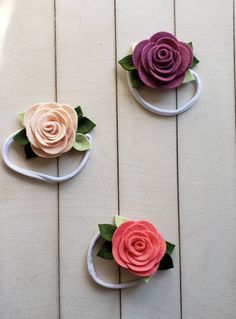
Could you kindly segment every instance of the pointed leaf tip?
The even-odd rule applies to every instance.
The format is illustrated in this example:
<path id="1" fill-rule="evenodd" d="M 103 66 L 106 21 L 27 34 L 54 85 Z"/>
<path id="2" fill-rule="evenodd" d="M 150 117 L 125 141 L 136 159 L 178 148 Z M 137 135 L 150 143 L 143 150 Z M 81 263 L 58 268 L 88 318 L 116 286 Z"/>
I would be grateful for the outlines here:
<path id="1" fill-rule="evenodd" d="M 112 237 L 117 227 L 115 225 L 109 224 L 101 224 L 97 225 L 99 226 L 100 235 L 103 239 L 108 241 L 112 241 Z"/>

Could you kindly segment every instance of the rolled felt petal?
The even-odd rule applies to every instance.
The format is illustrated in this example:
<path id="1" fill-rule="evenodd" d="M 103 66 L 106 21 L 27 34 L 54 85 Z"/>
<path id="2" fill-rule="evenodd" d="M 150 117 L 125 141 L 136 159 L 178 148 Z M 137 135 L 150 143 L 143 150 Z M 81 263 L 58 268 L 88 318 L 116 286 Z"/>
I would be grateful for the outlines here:
<path id="1" fill-rule="evenodd" d="M 153 42 L 157 42 L 159 39 L 164 38 L 170 38 L 176 41 L 178 41 L 176 37 L 174 35 L 170 33 L 165 31 L 160 31 L 162 32 L 158 32 L 151 36 L 149 41 Z"/>
<path id="2" fill-rule="evenodd" d="M 152 224 L 147 221 L 126 221 L 119 226 L 114 233 L 112 239 L 112 253 L 115 260 L 119 265 L 125 268 L 133 274 L 143 277 L 149 276 L 154 274 L 157 270 L 159 266 L 160 261 L 163 257 L 166 251 L 166 242 L 157 230 Z"/>
<path id="3" fill-rule="evenodd" d="M 57 157 L 71 149 L 74 143 L 77 129 L 78 117 L 73 107 L 63 104 L 55 103 L 45 103 L 35 104 L 31 106 L 25 111 L 24 124 L 26 128 L 26 134 L 33 150 L 39 157 L 48 158 L 52 158 Z"/>
<path id="4" fill-rule="evenodd" d="M 137 68 L 138 68 L 139 63 L 141 56 L 142 50 L 148 42 L 148 40 L 143 40 L 145 41 L 142 41 L 137 44 L 136 43 L 135 49 L 132 56 L 133 63 L 136 69 Z"/>
<path id="5" fill-rule="evenodd" d="M 184 42 L 178 40 L 173 34 L 166 32 L 157 32 L 150 39 L 139 42 L 135 47 L 132 56 L 133 63 L 139 74 L 140 78 L 144 84 L 152 88 L 163 88 L 170 89 L 175 88 L 182 84 L 186 72 L 191 66 L 193 58 L 193 52 L 191 47 Z"/>

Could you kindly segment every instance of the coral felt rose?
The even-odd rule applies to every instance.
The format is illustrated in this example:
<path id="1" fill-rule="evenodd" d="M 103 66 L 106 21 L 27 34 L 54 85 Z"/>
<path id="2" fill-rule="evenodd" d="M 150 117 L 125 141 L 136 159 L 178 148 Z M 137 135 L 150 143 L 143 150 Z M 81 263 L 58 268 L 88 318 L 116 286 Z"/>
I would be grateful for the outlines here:
<path id="1" fill-rule="evenodd" d="M 165 254 L 166 250 L 166 242 L 156 229 L 152 224 L 146 221 L 126 221 L 119 226 L 115 231 L 112 237 L 112 254 L 116 262 L 121 266 L 125 268 L 135 275 L 145 277 L 153 275 L 157 270 L 159 266 L 161 260 Z"/>
<path id="2" fill-rule="evenodd" d="M 176 37 L 170 33 L 166 32 L 157 32 L 150 39 L 141 41 L 135 46 L 132 57 L 133 65 L 138 71 L 139 76 L 143 83 L 152 88 L 165 88 L 170 89 L 178 87 L 183 82 L 186 72 L 191 66 L 193 59 L 193 52 L 190 46 L 182 41 L 178 41 Z"/>
<path id="3" fill-rule="evenodd" d="M 26 134 L 33 150 L 38 156 L 45 158 L 52 158 L 57 157 L 70 150 L 73 146 L 75 139 L 77 129 L 78 117 L 74 108 L 68 105 L 55 103 L 42 103 L 38 104 L 35 104 L 28 108 L 24 117 L 24 125 L 26 129 Z"/>

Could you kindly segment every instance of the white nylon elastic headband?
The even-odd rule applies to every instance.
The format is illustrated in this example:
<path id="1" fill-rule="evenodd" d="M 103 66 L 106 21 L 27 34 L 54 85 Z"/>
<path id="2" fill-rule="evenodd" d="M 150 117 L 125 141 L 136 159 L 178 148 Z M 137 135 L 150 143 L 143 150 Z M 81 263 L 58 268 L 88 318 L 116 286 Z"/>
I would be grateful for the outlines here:
<path id="1" fill-rule="evenodd" d="M 122 289 L 135 287 L 141 285 L 145 283 L 143 279 L 140 279 L 124 283 L 116 284 L 107 282 L 99 278 L 96 272 L 94 267 L 94 263 L 93 258 L 94 248 L 100 236 L 98 233 L 92 240 L 89 246 L 87 256 L 87 268 L 90 275 L 95 282 L 101 286 L 111 289 Z"/>
<path id="2" fill-rule="evenodd" d="M 154 105 L 144 99 L 136 88 L 133 88 L 131 81 L 131 77 L 130 72 L 126 72 L 128 73 L 128 84 L 131 91 L 136 100 L 138 101 L 140 105 L 149 111 L 156 114 L 164 116 L 175 116 L 180 114 L 186 111 L 196 104 L 199 98 L 201 91 L 201 82 L 199 77 L 195 71 L 191 70 L 190 71 L 195 79 L 194 83 L 195 81 L 196 88 L 195 95 L 186 103 L 184 105 L 177 109 L 168 109 L 168 110 L 161 108 L 156 105 Z"/>
<path id="3" fill-rule="evenodd" d="M 90 154 L 90 150 L 87 150 L 82 160 L 78 166 L 70 173 L 66 175 L 58 177 L 38 172 L 25 169 L 19 167 L 10 161 L 9 156 L 8 158 L 9 149 L 14 140 L 13 141 L 13 137 L 19 132 L 15 132 L 8 137 L 4 143 L 2 149 L 2 153 L 3 159 L 6 165 L 11 169 L 16 172 L 26 176 L 29 177 L 40 180 L 45 182 L 52 183 L 64 182 L 76 176 L 83 168 L 86 164 L 89 158 Z M 92 137 L 88 134 L 86 134 L 91 144 L 92 142 Z"/>

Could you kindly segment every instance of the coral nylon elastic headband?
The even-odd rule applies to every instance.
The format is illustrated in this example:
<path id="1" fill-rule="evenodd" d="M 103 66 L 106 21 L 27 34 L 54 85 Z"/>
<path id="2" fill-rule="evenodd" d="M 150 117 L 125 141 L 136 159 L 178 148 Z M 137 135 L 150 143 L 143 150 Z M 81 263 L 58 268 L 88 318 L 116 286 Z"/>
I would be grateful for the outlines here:
<path id="1" fill-rule="evenodd" d="M 163 109 L 156 105 L 154 105 L 144 99 L 136 88 L 133 88 L 131 81 L 131 76 L 129 71 L 128 74 L 128 83 L 130 90 L 135 98 L 139 103 L 140 105 L 149 111 L 156 114 L 164 116 L 175 116 L 180 114 L 186 111 L 196 104 L 199 98 L 201 91 L 201 82 L 199 77 L 195 71 L 191 70 L 190 71 L 195 79 L 195 85 L 196 87 L 195 94 L 189 101 L 179 108 L 177 109 Z"/>
<path id="2" fill-rule="evenodd" d="M 6 140 L 3 145 L 2 152 L 3 159 L 6 165 L 11 169 L 16 172 L 26 176 L 29 177 L 49 183 L 53 183 L 64 182 L 74 177 L 83 169 L 87 162 L 89 158 L 90 154 L 90 150 L 87 150 L 82 160 L 78 166 L 70 173 L 66 175 L 58 177 L 38 172 L 25 169 L 19 167 L 15 164 L 11 162 L 8 156 L 9 150 L 10 147 L 13 142 L 13 137 L 19 132 L 14 132 L 16 133 L 11 134 Z M 92 137 L 88 134 L 86 134 L 91 144 L 92 142 Z"/>

